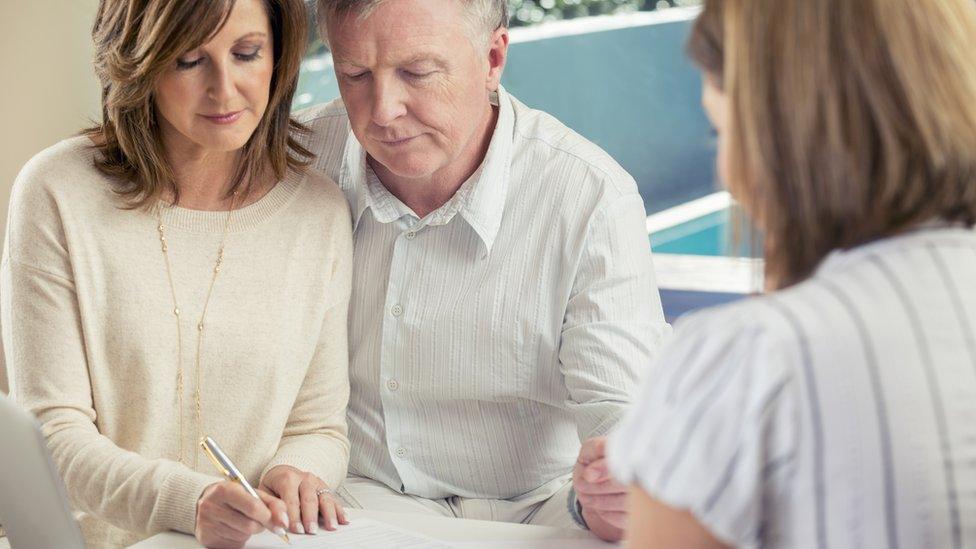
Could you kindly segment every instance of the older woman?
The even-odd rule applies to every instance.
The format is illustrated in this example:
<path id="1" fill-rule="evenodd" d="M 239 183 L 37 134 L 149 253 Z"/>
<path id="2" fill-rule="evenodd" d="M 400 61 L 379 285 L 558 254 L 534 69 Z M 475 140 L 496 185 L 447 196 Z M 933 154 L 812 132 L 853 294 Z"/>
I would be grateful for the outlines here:
<path id="1" fill-rule="evenodd" d="M 2 270 L 3 341 L 14 399 L 37 416 L 91 546 L 125 546 L 155 531 L 171 529 L 195 534 L 207 546 L 239 546 L 261 528 L 317 533 L 320 518 L 329 530 L 345 519 L 330 490 L 344 478 L 349 453 L 344 412 L 348 397 L 346 315 L 350 287 L 351 229 L 346 203 L 334 183 L 304 168 L 311 156 L 294 138 L 302 128 L 290 119 L 289 110 L 304 45 L 306 18 L 302 0 L 102 0 L 94 29 L 96 67 L 103 84 L 103 123 L 80 137 L 64 141 L 31 159 L 14 184 Z M 221 481 L 196 444 L 202 435 L 213 435 L 252 483 L 263 487 L 260 503 L 235 484 Z"/>
<path id="2" fill-rule="evenodd" d="M 683 319 L 638 404 L 611 441 L 610 462 L 619 479 L 632 484 L 630 541 L 635 547 L 976 547 L 976 235 L 976 47 L 976 11 L 971 0 L 709 0 L 692 34 L 689 51 L 706 72 L 704 104 L 720 135 L 718 169 L 734 195 L 765 233 L 767 295 Z"/>

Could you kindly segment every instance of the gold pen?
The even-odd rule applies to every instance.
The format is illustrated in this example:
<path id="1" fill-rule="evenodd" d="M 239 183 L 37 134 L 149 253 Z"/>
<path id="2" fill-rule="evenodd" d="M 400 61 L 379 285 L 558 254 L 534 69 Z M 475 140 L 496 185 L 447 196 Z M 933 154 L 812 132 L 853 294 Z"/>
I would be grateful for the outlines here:
<path id="1" fill-rule="evenodd" d="M 259 500 L 261 499 L 258 494 L 229 458 L 221 449 L 214 439 L 208 436 L 200 440 L 200 446 L 218 470 L 227 480 L 239 483 L 250 495 Z M 290 540 L 286 532 L 276 534 L 286 543 L 290 544 Z"/>

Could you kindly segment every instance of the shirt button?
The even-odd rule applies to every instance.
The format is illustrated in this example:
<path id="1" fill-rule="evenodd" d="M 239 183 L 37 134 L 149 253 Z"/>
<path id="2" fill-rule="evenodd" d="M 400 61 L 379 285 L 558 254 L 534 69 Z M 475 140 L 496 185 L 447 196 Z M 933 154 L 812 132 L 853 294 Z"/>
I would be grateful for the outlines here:
<path id="1" fill-rule="evenodd" d="M 399 385 L 397 381 L 398 380 L 393 379 L 389 379 L 387 382 L 387 388 L 392 392 L 398 391 Z"/>
<path id="2" fill-rule="evenodd" d="M 400 447 L 395 450 L 396 457 L 403 458 L 406 456 L 407 452 L 405 448 Z"/>
<path id="3" fill-rule="evenodd" d="M 405 234 L 405 236 L 408 240 L 412 240 L 416 238 L 417 234 L 415 231 L 410 231 Z"/>
<path id="4" fill-rule="evenodd" d="M 394 317 L 398 317 L 402 315 L 403 313 L 403 308 L 401 305 L 397 304 L 391 308 L 391 313 Z"/>

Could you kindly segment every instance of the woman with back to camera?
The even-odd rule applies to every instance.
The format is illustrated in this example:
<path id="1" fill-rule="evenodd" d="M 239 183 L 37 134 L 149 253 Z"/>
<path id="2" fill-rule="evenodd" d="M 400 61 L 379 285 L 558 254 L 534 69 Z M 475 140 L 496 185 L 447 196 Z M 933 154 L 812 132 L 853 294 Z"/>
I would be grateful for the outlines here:
<path id="1" fill-rule="evenodd" d="M 705 72 L 704 105 L 720 135 L 718 165 L 723 181 L 765 235 L 767 295 L 692 315 L 681 322 L 636 405 L 610 443 L 609 458 L 617 478 L 632 485 L 629 538 L 635 547 L 976 547 L 976 251 L 976 8 L 971 0 L 707 0 L 690 38 L 689 52 Z"/>
<path id="2" fill-rule="evenodd" d="M 331 491 L 344 477 L 349 456 L 344 410 L 348 397 L 346 317 L 351 275 L 351 224 L 345 200 L 332 182 L 305 169 L 311 154 L 295 141 L 300 128 L 289 116 L 305 41 L 306 14 L 302 0 L 101 0 L 94 29 L 96 69 L 104 87 L 102 124 L 39 154 L 21 171 L 13 190 L 2 270 L 3 343 L 14 399 L 38 417 L 89 546 L 125 546 L 163 529 L 193 533 L 206 546 L 237 547 L 261 529 L 317 534 L 320 520 L 330 531 L 346 520 Z M 222 482 L 196 443 L 211 434 L 254 486 L 261 486 L 261 502 L 252 498 L 236 483 Z"/>

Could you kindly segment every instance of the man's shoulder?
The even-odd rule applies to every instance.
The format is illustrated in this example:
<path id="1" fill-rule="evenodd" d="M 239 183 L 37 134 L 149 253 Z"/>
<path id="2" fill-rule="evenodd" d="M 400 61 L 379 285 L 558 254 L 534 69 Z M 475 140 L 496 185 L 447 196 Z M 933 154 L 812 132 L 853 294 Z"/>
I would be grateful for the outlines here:
<path id="1" fill-rule="evenodd" d="M 305 108 L 297 111 L 292 114 L 293 119 L 315 131 L 319 129 L 326 128 L 348 127 L 349 125 L 347 112 L 341 98 L 337 97 L 329 102 Z"/>
<path id="2" fill-rule="evenodd" d="M 312 163 L 312 167 L 337 181 L 343 153 L 350 130 L 350 125 L 345 107 L 340 98 L 336 98 L 330 102 L 310 107 L 294 112 L 292 116 L 295 121 L 303 125 L 308 131 L 299 134 L 298 138 L 301 143 L 316 155 Z"/>
<path id="3" fill-rule="evenodd" d="M 599 146 L 581 135 L 547 112 L 529 107 L 510 95 L 515 113 L 515 141 L 518 147 L 533 153 L 532 157 L 565 174 L 569 170 L 576 175 L 576 180 L 593 190 L 598 190 L 603 194 L 618 196 L 638 193 L 635 180 L 618 162 Z"/>

